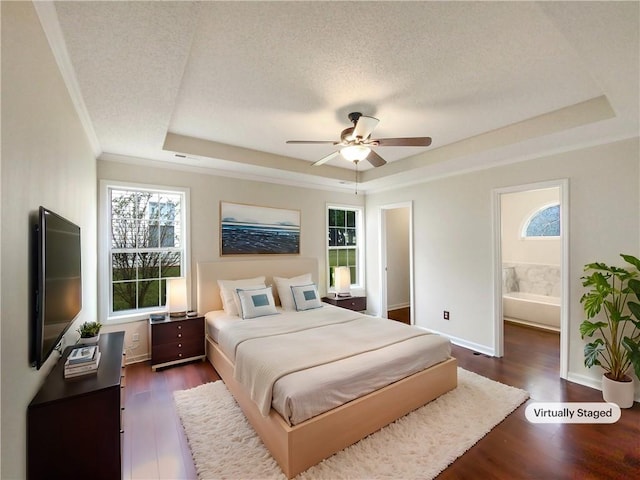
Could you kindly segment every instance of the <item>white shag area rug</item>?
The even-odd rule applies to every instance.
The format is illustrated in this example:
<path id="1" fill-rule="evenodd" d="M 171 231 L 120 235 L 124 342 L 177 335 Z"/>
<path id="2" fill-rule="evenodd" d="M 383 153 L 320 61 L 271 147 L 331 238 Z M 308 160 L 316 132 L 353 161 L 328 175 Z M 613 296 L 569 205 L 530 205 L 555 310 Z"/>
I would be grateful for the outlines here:
<path id="1" fill-rule="evenodd" d="M 298 480 L 323 479 L 432 479 L 477 442 L 529 397 L 526 391 L 502 384 L 458 367 L 458 387 L 298 475 Z M 216 381 L 187 390 L 174 392 L 175 402 L 188 438 L 199 479 L 286 479 L 284 475 L 249 423 L 222 381 Z"/>

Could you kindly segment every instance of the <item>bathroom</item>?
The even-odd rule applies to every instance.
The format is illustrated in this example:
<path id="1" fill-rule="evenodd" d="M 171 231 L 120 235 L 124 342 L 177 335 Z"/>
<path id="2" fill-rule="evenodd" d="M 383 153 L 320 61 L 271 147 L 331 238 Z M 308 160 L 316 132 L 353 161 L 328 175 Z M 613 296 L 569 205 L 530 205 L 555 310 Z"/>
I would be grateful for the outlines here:
<path id="1" fill-rule="evenodd" d="M 560 332 L 561 296 L 561 263 L 562 247 L 560 225 L 560 191 L 557 187 L 501 194 L 502 283 L 503 305 L 503 316 L 505 321 L 542 329 Z"/>

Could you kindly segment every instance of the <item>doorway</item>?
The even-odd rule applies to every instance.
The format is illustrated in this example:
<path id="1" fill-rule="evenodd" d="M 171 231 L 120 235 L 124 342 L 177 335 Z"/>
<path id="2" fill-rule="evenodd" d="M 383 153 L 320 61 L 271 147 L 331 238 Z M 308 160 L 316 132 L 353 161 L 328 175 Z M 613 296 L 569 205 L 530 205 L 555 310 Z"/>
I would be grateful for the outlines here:
<path id="1" fill-rule="evenodd" d="M 414 325 L 413 252 L 413 234 L 412 227 L 413 223 L 412 202 L 405 202 L 380 207 L 380 280 L 380 300 L 381 316 Z"/>
<path id="2" fill-rule="evenodd" d="M 494 287 L 495 297 L 494 346 L 495 356 L 504 356 L 504 317 L 521 324 L 559 331 L 560 339 L 560 378 L 566 378 L 568 374 L 568 247 L 569 228 L 568 215 L 568 180 L 559 180 L 516 186 L 494 190 L 493 206 L 494 218 Z"/>

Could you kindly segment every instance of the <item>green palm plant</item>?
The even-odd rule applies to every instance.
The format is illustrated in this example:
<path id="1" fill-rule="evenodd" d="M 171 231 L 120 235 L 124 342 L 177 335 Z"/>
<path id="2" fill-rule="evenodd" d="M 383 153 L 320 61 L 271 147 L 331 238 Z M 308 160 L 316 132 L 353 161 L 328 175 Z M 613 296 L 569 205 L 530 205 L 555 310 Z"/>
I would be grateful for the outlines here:
<path id="1" fill-rule="evenodd" d="M 592 263 L 585 265 L 584 271 L 589 273 L 581 278 L 584 286 L 590 289 L 580 298 L 587 318 L 580 325 L 581 338 L 592 337 L 597 333 L 599 334 L 593 341 L 586 344 L 584 348 L 584 365 L 589 368 L 597 365 L 604 368 L 608 377 L 615 381 L 629 381 L 629 371 L 632 365 L 636 375 L 640 379 L 640 304 L 632 300 L 640 300 L 640 281 L 637 277 L 640 273 L 640 260 L 632 255 L 620 255 L 632 268 L 625 268 L 607 265 L 603 263 Z M 602 312 L 599 320 L 592 322 L 592 320 Z"/>

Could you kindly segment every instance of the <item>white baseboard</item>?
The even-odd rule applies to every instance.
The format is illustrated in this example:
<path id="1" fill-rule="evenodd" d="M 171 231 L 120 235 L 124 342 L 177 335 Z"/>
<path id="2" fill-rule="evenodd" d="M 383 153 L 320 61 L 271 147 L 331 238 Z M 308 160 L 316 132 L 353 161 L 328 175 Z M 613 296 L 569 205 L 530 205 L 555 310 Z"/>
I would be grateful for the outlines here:
<path id="1" fill-rule="evenodd" d="M 406 308 L 410 307 L 410 303 L 404 303 L 400 304 L 388 305 L 387 308 L 388 311 L 391 311 L 399 309 Z"/>
<path id="2" fill-rule="evenodd" d="M 419 327 L 447 338 L 454 344 L 489 356 L 495 356 L 495 351 L 491 348 L 484 345 L 479 344 L 462 339 L 445 333 L 422 327 Z"/>
<path id="3" fill-rule="evenodd" d="M 150 360 L 150 355 L 147 353 L 139 355 L 135 356 L 134 356 L 127 354 L 126 361 L 126 365 L 144 362 Z"/>
<path id="4" fill-rule="evenodd" d="M 567 380 L 569 381 L 601 391 L 602 390 L 601 381 L 600 379 L 595 379 L 589 376 L 568 372 Z M 640 402 L 640 394 L 636 393 L 634 397 L 634 402 Z"/>

